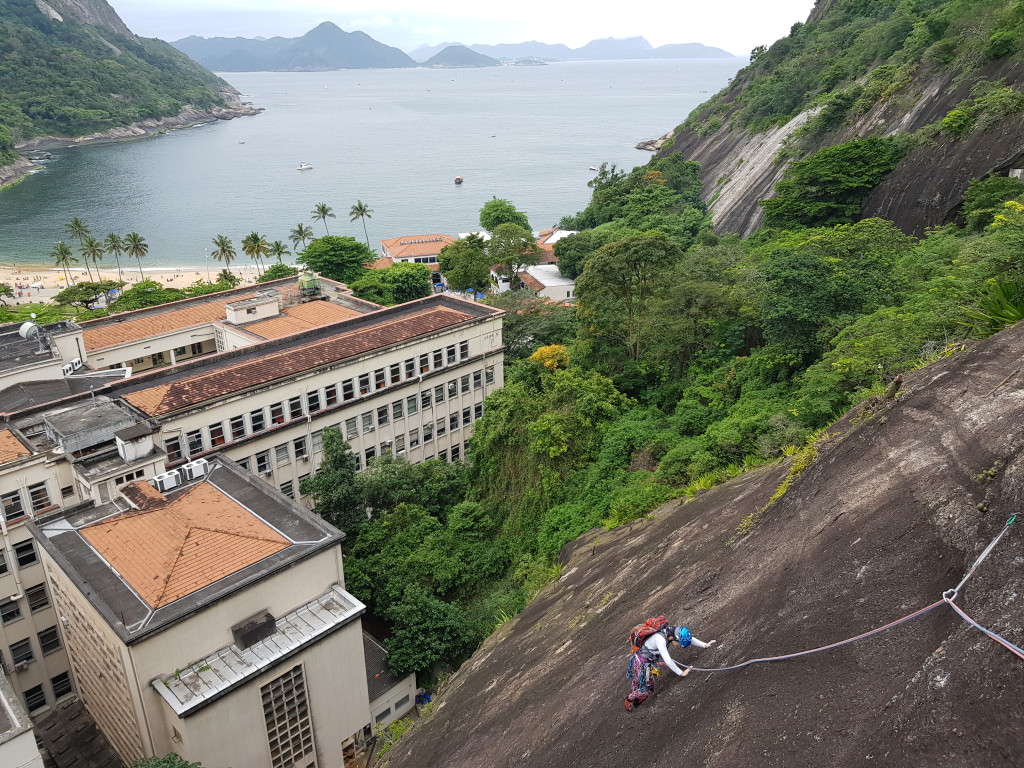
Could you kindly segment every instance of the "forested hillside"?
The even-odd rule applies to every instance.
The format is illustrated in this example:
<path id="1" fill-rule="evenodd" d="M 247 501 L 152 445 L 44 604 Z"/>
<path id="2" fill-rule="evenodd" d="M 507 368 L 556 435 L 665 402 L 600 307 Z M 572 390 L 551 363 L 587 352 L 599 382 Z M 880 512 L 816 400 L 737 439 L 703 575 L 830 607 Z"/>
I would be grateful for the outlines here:
<path id="1" fill-rule="evenodd" d="M 751 64 L 738 73 L 728 87 L 690 115 L 661 154 L 676 152 L 701 163 L 706 198 L 713 209 L 716 231 L 751 234 L 761 222 L 758 200 L 776 196 L 773 190 L 792 160 L 812 160 L 819 149 L 840 146 L 855 154 L 864 146 L 845 148 L 846 143 L 871 138 L 877 139 L 870 156 L 860 152 L 856 165 L 846 169 L 843 158 L 805 181 L 805 191 L 819 182 L 812 204 L 836 195 L 862 215 L 892 219 L 906 232 L 921 235 L 927 227 L 956 221 L 968 182 L 991 173 L 1006 176 L 1010 169 L 1024 166 L 1024 142 L 1017 127 L 1024 107 L 1024 3 L 1009 0 L 821 0 L 805 23 L 795 23 L 787 37 L 753 51 Z M 805 223 L 831 223 L 808 210 Z"/>
<path id="2" fill-rule="evenodd" d="M 225 93 L 231 91 L 226 83 L 162 41 L 135 37 L 104 0 L 71 3 L 54 0 L 48 5 L 30 0 L 0 0 L 0 166 L 13 160 L 11 144 L 38 136 L 76 137 L 145 120 L 177 115 L 187 104 L 201 110 L 226 106 Z"/>

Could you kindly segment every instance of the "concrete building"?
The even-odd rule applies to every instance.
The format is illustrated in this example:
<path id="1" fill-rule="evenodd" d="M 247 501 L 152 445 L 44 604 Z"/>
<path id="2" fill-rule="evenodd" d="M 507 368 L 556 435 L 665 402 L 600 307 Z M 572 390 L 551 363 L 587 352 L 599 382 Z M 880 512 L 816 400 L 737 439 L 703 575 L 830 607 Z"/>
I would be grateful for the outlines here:
<path id="1" fill-rule="evenodd" d="M 534 265 L 519 273 L 519 279 L 524 287 L 534 291 L 540 296 L 557 301 L 566 302 L 575 302 L 575 285 L 574 280 L 563 276 L 555 263 Z"/>
<path id="2" fill-rule="evenodd" d="M 397 237 L 381 241 L 381 256 L 370 268 L 381 269 L 399 263 L 419 263 L 427 265 L 435 273 L 439 270 L 438 259 L 441 250 L 449 244 L 455 242 L 455 238 L 450 235 L 437 234 Z"/>
<path id="3" fill-rule="evenodd" d="M 32 729 L 32 724 L 6 679 L 0 674 L 0 766 L 7 768 L 43 768 L 43 761 L 36 743 Z"/>
<path id="4" fill-rule="evenodd" d="M 31 523 L 58 610 L 80 697 L 124 762 L 172 752 L 210 768 L 245 766 L 275 768 L 341 768 L 356 741 L 372 724 L 360 618 L 366 607 L 344 589 L 340 532 L 227 459 L 204 462 L 195 477 L 164 493 L 144 481 L 129 482 L 109 504 L 87 503 L 44 516 Z M 416 684 L 408 679 L 397 682 L 401 696 Z"/>

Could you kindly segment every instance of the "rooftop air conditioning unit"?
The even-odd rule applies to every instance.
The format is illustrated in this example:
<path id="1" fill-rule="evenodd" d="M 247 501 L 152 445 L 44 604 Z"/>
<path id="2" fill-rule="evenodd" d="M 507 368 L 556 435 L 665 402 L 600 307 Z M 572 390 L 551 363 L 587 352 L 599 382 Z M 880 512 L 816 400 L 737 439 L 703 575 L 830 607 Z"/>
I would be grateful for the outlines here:
<path id="1" fill-rule="evenodd" d="M 164 474 L 153 476 L 152 482 L 156 489 L 162 492 L 170 490 L 180 485 L 181 477 L 177 471 L 172 471 Z"/>
<path id="2" fill-rule="evenodd" d="M 24 671 L 28 669 L 30 665 L 30 661 L 22 661 L 15 664 L 15 670 L 19 672 Z"/>
<path id="3" fill-rule="evenodd" d="M 305 455 L 301 457 L 301 460 L 304 462 L 309 462 L 310 458 L 308 455 Z"/>
<path id="4" fill-rule="evenodd" d="M 181 466 L 179 470 L 186 480 L 195 480 L 205 475 L 208 471 L 208 466 L 209 462 L 204 458 L 200 458 L 185 464 Z"/>
<path id="5" fill-rule="evenodd" d="M 77 370 L 81 368 L 83 364 L 81 358 L 77 357 L 72 359 L 70 363 L 73 369 L 73 370 Z"/>
<path id="6" fill-rule="evenodd" d="M 273 477 L 273 473 L 270 469 L 261 473 L 262 477 L 267 478 L 271 478 Z"/>
<path id="7" fill-rule="evenodd" d="M 74 370 L 74 368 L 71 364 L 67 364 L 62 367 L 62 373 L 66 376 L 71 375 Z"/>

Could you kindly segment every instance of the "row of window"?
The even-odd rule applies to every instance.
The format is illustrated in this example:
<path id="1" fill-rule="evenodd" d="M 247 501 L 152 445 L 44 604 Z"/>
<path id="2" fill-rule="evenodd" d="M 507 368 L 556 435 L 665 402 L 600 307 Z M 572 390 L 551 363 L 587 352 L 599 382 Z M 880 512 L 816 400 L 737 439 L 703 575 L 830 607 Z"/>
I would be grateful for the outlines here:
<path id="1" fill-rule="evenodd" d="M 27 509 L 37 514 L 51 505 L 45 481 L 28 487 L 24 493 L 20 490 L 11 491 L 0 494 L 0 503 L 2 507 L 5 520 L 9 522 L 28 515 Z"/>
<path id="2" fill-rule="evenodd" d="M 12 662 L 17 670 L 18 665 L 29 664 L 35 661 L 36 657 L 30 638 L 26 638 L 9 646 Z M 60 649 L 62 645 L 59 633 L 55 625 L 36 634 L 41 654 L 44 656 Z"/>
<path id="3" fill-rule="evenodd" d="M 185 433 L 183 446 L 181 437 L 173 437 L 165 442 L 169 463 L 181 461 L 186 455 L 193 457 L 224 445 L 229 441 L 237 441 L 266 430 L 268 426 L 298 420 L 338 404 L 338 389 L 335 384 L 322 389 L 311 392 L 271 405 L 269 409 L 263 408 L 231 418 L 228 422 L 221 422 Z M 390 418 L 396 419 L 430 408 L 435 404 L 493 383 L 495 379 L 494 366 L 489 366 L 441 384 L 423 389 L 420 393 L 392 403 L 388 417 L 389 405 L 376 408 L 377 424 L 386 424 Z M 342 402 L 355 398 L 345 396 L 344 386 L 355 380 L 350 380 L 343 385 Z M 386 369 L 381 369 L 373 376 L 384 375 Z M 359 379 L 368 378 L 371 374 L 363 374 Z M 464 343 L 468 356 L 468 343 Z M 389 383 L 382 380 L 382 387 Z"/>
<path id="4" fill-rule="evenodd" d="M 405 451 L 406 440 L 404 435 L 397 435 L 394 441 L 385 441 L 380 443 L 378 453 L 378 446 L 370 446 L 359 452 L 354 452 L 357 470 L 362 470 L 364 466 L 369 466 L 370 461 L 378 456 L 382 456 L 393 452 L 397 455 L 403 455 Z M 461 460 L 464 449 L 468 451 L 468 440 L 460 444 L 452 445 L 450 449 L 442 449 L 437 452 L 436 459 L 454 462 Z M 417 430 L 409 432 L 409 448 L 419 446 Z M 424 447 L 427 451 L 427 444 L 433 440 L 433 435 L 428 436 L 424 428 Z M 436 457 L 432 454 L 427 454 L 422 457 L 422 461 L 429 461 Z M 441 432 L 438 437 L 445 433 Z"/>
<path id="5" fill-rule="evenodd" d="M 26 589 L 25 594 L 31 614 L 49 607 L 50 603 L 45 584 L 41 584 Z M 0 603 L 0 624 L 7 625 L 22 618 L 21 606 L 18 600 L 8 598 Z"/>
<path id="6" fill-rule="evenodd" d="M 38 556 L 32 540 L 27 540 L 13 545 L 12 549 L 16 560 L 19 566 L 23 568 L 32 565 L 38 561 Z M 0 547 L 0 576 L 9 572 L 10 566 L 6 559 L 4 550 Z"/>
<path id="7" fill-rule="evenodd" d="M 46 698 L 42 683 L 24 691 L 26 709 L 30 714 L 46 706 Z M 52 678 L 50 682 L 53 693 L 54 699 L 59 699 L 73 691 L 70 674 L 65 671 Z"/>

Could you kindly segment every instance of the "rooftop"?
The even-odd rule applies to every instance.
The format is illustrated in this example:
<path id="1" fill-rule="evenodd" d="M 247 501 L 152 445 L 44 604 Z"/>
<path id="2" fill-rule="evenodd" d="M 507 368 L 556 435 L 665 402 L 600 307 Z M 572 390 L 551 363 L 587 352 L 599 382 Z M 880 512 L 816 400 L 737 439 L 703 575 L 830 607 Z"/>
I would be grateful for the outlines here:
<path id="1" fill-rule="evenodd" d="M 6 463 L 32 454 L 32 451 L 24 445 L 20 439 L 8 428 L 0 428 L 0 464 Z"/>
<path id="2" fill-rule="evenodd" d="M 31 723 L 20 702 L 4 675 L 0 674 L 0 746 L 32 728 Z"/>
<path id="3" fill-rule="evenodd" d="M 284 309 L 279 316 L 240 326 L 247 332 L 263 339 L 275 339 L 359 316 L 364 313 L 326 301 L 313 301 Z"/>
<path id="4" fill-rule="evenodd" d="M 385 663 L 387 652 L 372 636 L 364 631 L 363 636 L 364 659 L 369 699 L 371 703 L 401 683 L 401 679 L 390 672 Z"/>
<path id="5" fill-rule="evenodd" d="M 338 585 L 334 585 L 329 591 L 277 620 L 273 634 L 245 648 L 231 644 L 162 679 L 153 679 L 152 686 L 179 717 L 188 716 L 296 652 L 349 623 L 365 612 L 365 605 Z"/>
<path id="6" fill-rule="evenodd" d="M 421 256 L 437 255 L 448 244 L 456 241 L 451 235 L 439 234 L 422 235 L 398 237 L 380 241 L 388 255 L 396 259 L 407 258 Z"/>
<path id="7" fill-rule="evenodd" d="M 210 462 L 208 473 L 199 480 L 163 494 L 145 483 L 130 484 L 114 502 L 103 505 L 86 504 L 51 514 L 31 524 L 35 537 L 126 643 L 134 642 L 317 552 L 340 544 L 344 534 L 220 455 Z"/>
<path id="8" fill-rule="evenodd" d="M 125 368 L 107 371 L 91 372 L 85 375 L 74 375 L 52 380 L 43 380 L 19 383 L 0 390 L 0 412 L 10 413 L 34 406 L 53 402 L 71 396 L 88 392 L 93 389 L 99 389 L 110 382 L 125 378 L 128 372 Z"/>
<path id="9" fill-rule="evenodd" d="M 539 264 L 528 267 L 525 271 L 519 273 L 520 277 L 527 286 L 536 290 L 540 290 L 533 283 L 539 284 L 540 288 L 558 286 L 574 286 L 574 280 L 563 276 L 559 270 L 557 264 Z"/>

